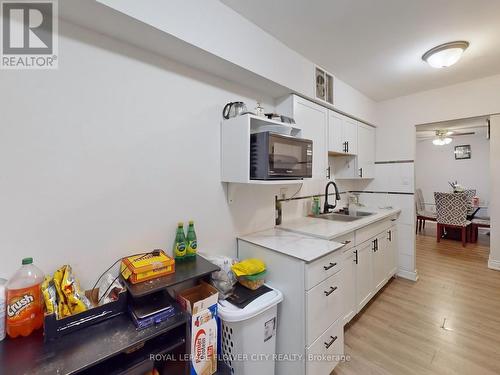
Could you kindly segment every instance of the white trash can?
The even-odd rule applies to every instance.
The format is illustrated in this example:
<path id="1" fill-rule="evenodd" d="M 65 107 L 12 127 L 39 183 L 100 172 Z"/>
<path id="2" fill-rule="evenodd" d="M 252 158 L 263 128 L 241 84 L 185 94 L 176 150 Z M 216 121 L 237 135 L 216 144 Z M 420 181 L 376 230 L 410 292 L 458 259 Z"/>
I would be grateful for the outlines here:
<path id="1" fill-rule="evenodd" d="M 224 361 L 231 368 L 234 375 L 274 375 L 275 367 L 277 316 L 277 306 L 283 299 L 282 293 L 278 290 L 274 289 L 257 298 L 242 309 L 226 301 L 219 301 L 218 314 L 221 320 L 221 350 Z"/>

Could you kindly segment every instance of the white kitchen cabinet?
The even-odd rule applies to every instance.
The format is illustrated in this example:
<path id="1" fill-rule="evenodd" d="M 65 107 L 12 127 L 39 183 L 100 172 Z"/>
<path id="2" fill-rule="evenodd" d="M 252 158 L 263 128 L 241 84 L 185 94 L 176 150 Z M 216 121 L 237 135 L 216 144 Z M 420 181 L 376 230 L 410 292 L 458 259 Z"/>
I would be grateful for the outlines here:
<path id="1" fill-rule="evenodd" d="M 397 226 L 393 225 L 388 229 L 387 234 L 386 262 L 386 270 L 388 279 L 393 276 L 397 273 L 398 265 L 398 247 L 397 249 L 398 233 Z"/>
<path id="2" fill-rule="evenodd" d="M 329 110 L 328 123 L 328 152 L 336 154 L 348 154 L 355 155 L 358 150 L 358 125 L 356 121 L 336 112 Z"/>
<path id="3" fill-rule="evenodd" d="M 343 316 L 343 325 L 347 324 L 357 313 L 356 294 L 356 268 L 355 249 L 351 248 L 343 252 L 343 263 L 342 280 L 342 284 L 344 288 L 343 307 L 344 311 Z"/>
<path id="4" fill-rule="evenodd" d="M 275 374 L 280 375 L 327 375 L 331 373 L 338 361 L 326 361 L 321 356 L 325 354 L 333 356 L 339 356 L 343 354 L 343 306 L 342 249 L 337 250 L 312 261 L 308 262 L 270 249 L 261 245 L 238 239 L 238 259 L 257 258 L 264 260 L 267 269 L 266 282 L 283 293 L 284 299 L 278 306 L 277 353 L 292 355 L 302 355 L 302 359 L 277 361 Z"/>
<path id="5" fill-rule="evenodd" d="M 388 252 L 387 249 L 388 242 L 387 239 L 387 234 L 388 233 L 384 232 L 379 235 L 372 241 L 373 261 L 373 279 L 372 286 L 374 294 L 378 292 L 385 284 L 387 280 L 387 269 L 386 265 L 387 259 L 386 257 Z"/>
<path id="6" fill-rule="evenodd" d="M 375 129 L 372 127 L 363 124 L 359 124 L 358 129 L 358 139 L 357 162 L 357 173 L 360 178 L 375 178 Z"/>
<path id="7" fill-rule="evenodd" d="M 355 251 L 356 277 L 356 301 L 357 313 L 361 310 L 371 298 L 373 294 L 373 241 L 368 241 L 356 247 L 358 248 Z"/>
<path id="8" fill-rule="evenodd" d="M 311 345 L 332 323 L 332 317 L 344 318 L 341 316 L 343 311 L 342 304 L 342 269 L 310 290 L 306 292 L 306 320 L 307 346 Z"/>
<path id="9" fill-rule="evenodd" d="M 293 118 L 298 127 L 302 129 L 301 138 L 309 139 L 313 141 L 313 162 L 312 179 L 327 179 L 328 171 L 328 140 L 327 136 L 328 116 L 328 109 L 295 95 L 291 95 L 280 102 L 277 106 L 277 112 Z"/>

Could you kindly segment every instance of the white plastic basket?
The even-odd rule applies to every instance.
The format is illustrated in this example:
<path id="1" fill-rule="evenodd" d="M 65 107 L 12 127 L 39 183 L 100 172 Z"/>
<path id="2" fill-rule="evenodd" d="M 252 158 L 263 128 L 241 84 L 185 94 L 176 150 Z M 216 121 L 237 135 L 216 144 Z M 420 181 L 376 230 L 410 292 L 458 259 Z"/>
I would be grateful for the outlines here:
<path id="1" fill-rule="evenodd" d="M 244 308 L 239 308 L 226 301 L 219 301 L 218 314 L 221 319 L 221 340 L 222 354 L 225 362 L 231 368 L 233 375 L 262 375 L 274 374 L 276 346 L 277 312 L 277 306 L 283 299 L 282 293 L 275 289 L 259 297 Z"/>

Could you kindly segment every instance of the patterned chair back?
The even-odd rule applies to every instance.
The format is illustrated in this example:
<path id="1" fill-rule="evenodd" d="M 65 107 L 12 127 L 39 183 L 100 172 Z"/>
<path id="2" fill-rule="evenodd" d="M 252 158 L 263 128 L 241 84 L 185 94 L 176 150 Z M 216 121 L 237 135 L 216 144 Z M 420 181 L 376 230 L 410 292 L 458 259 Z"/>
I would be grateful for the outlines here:
<path id="1" fill-rule="evenodd" d="M 469 208 L 472 208 L 472 201 L 474 197 L 475 195 L 476 197 L 477 190 L 475 189 L 467 189 L 463 191 L 466 194 L 467 202 Z"/>
<path id="2" fill-rule="evenodd" d="M 465 193 L 445 193 L 435 192 L 434 194 L 436 206 L 437 220 L 439 224 L 462 226 L 466 226 L 467 222 L 467 215 L 468 211 L 467 196 Z"/>
<path id="3" fill-rule="evenodd" d="M 424 201 L 422 190 L 419 188 L 418 187 L 415 191 L 415 200 L 417 213 L 425 210 L 425 206 Z"/>

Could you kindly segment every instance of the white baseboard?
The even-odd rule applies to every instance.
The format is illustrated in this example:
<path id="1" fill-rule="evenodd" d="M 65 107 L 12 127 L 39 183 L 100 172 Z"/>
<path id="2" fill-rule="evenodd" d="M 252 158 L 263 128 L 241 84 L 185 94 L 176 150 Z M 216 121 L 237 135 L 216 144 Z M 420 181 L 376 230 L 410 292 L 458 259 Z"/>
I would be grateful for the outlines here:
<path id="1" fill-rule="evenodd" d="M 413 271 L 411 271 L 399 269 L 396 276 L 416 282 L 418 279 L 418 272 L 417 270 Z"/>
<path id="2" fill-rule="evenodd" d="M 488 268 L 495 270 L 496 270 L 500 271 L 500 260 L 495 260 L 490 258 L 488 262 Z"/>

